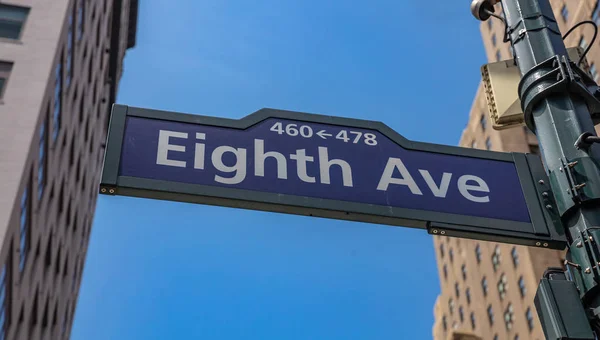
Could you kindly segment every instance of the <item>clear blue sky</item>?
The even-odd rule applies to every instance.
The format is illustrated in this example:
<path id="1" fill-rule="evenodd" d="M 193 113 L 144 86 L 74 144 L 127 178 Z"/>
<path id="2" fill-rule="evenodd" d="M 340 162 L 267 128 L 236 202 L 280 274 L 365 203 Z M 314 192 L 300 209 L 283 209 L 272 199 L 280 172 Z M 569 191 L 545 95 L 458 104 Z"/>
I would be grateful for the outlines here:
<path id="1" fill-rule="evenodd" d="M 98 203 L 72 334 L 73 340 L 190 339 L 431 339 L 434 300 L 440 290 L 431 237 L 421 230 L 150 200 L 102 196 Z M 264 107 L 276 108 L 382 121 L 409 139 L 435 143 L 456 145 L 467 120 L 479 79 L 479 67 L 485 60 L 478 24 L 469 14 L 469 1 L 353 1 L 181 0 L 173 1 L 141 0 L 137 46 L 127 54 L 118 102 L 128 105 L 234 118 L 239 118 Z"/>

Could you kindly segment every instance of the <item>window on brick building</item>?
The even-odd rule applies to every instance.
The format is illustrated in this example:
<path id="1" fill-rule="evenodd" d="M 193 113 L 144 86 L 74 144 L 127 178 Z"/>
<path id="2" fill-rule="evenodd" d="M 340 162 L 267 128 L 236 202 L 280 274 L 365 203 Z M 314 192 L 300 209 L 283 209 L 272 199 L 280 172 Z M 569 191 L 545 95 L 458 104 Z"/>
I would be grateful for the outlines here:
<path id="1" fill-rule="evenodd" d="M 518 281 L 519 288 L 521 296 L 521 297 L 525 297 L 526 293 L 526 288 L 524 278 L 521 276 Z"/>
<path id="2" fill-rule="evenodd" d="M 504 316 L 505 326 L 507 330 L 512 330 L 513 326 L 514 319 L 512 303 L 511 305 L 510 303 L 504 313 Z"/>
<path id="3" fill-rule="evenodd" d="M 579 41 L 578 46 L 583 49 L 586 49 L 587 47 L 587 42 L 586 40 L 582 35 Z"/>
<path id="4" fill-rule="evenodd" d="M 530 307 L 528 307 L 526 311 L 526 318 L 528 327 L 531 332 L 532 328 L 533 330 L 534 324 L 533 314 Z"/>
<path id="5" fill-rule="evenodd" d="M 516 268 L 518 266 L 519 262 L 519 258 L 518 253 L 516 247 L 513 247 L 511 251 L 511 255 L 514 267 Z"/>
<path id="6" fill-rule="evenodd" d="M 488 285 L 486 277 L 483 277 L 482 281 L 481 282 L 483 292 L 484 296 L 487 296 L 488 290 Z"/>
<path id="7" fill-rule="evenodd" d="M 500 298 L 502 300 L 505 298 L 507 289 L 508 288 L 506 275 L 504 274 L 502 274 L 500 280 L 499 280 L 497 285 Z"/>
<path id="8" fill-rule="evenodd" d="M 492 255 L 492 264 L 495 272 L 500 264 L 500 250 L 498 246 L 496 246 L 493 254 Z"/>
<path id="9" fill-rule="evenodd" d="M 465 292 L 465 296 L 468 304 L 472 303 L 471 302 L 471 297 L 470 288 L 466 288 Z"/>
<path id="10" fill-rule="evenodd" d="M 567 22 L 569 18 L 569 14 L 568 9 L 566 5 L 563 5 L 562 9 L 561 7 L 561 13 L 562 19 L 566 22 Z"/>

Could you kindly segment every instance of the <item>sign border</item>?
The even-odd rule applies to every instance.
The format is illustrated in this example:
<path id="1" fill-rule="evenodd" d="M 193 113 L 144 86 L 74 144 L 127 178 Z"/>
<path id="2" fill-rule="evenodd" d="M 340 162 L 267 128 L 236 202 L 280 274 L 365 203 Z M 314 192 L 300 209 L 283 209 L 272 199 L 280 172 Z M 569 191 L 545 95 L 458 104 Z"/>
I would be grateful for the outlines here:
<path id="1" fill-rule="evenodd" d="M 542 194 L 536 184 L 540 180 L 548 182 L 539 157 L 518 153 L 506 153 L 411 141 L 381 122 L 264 108 L 240 119 L 231 119 L 133 107 L 114 103 L 108 129 L 106 150 L 100 186 L 100 194 L 118 195 L 213 205 L 362 222 L 426 229 L 428 233 L 558 249 L 566 248 L 566 239 L 561 227 L 544 207 L 554 202 L 542 202 Z M 515 165 L 530 217 L 531 223 L 467 216 L 454 214 L 386 206 L 292 195 L 270 193 L 241 189 L 183 183 L 124 176 L 118 175 L 127 116 L 201 125 L 207 125 L 244 130 L 270 118 L 276 118 L 374 130 L 379 132 L 404 149 L 433 153 L 508 162 Z M 428 220 L 422 219 L 425 214 Z"/>

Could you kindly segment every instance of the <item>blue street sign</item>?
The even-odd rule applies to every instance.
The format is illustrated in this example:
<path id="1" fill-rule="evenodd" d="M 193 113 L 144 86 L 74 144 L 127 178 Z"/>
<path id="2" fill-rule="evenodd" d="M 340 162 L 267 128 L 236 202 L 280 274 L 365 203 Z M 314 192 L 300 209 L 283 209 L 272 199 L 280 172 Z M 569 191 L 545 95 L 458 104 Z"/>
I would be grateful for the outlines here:
<path id="1" fill-rule="evenodd" d="M 232 120 L 114 105 L 101 188 L 102 193 L 192 202 L 424 228 L 431 233 L 557 248 L 564 248 L 564 238 L 555 227 L 556 219 L 544 207 L 553 202 L 542 202 L 544 173 L 538 158 L 529 155 L 501 153 L 411 142 L 402 137 L 382 123 L 266 109 L 261 110 L 240 120 Z"/>

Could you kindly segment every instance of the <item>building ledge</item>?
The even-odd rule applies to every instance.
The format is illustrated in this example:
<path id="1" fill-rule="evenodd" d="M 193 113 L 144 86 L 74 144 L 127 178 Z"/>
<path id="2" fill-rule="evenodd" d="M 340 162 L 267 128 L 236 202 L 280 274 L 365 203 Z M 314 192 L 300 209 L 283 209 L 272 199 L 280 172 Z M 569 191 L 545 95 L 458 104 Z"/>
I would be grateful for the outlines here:
<path id="1" fill-rule="evenodd" d="M 137 29 L 138 18 L 139 6 L 139 0 L 130 0 L 129 16 L 128 25 L 127 49 L 132 48 L 136 45 Z"/>

